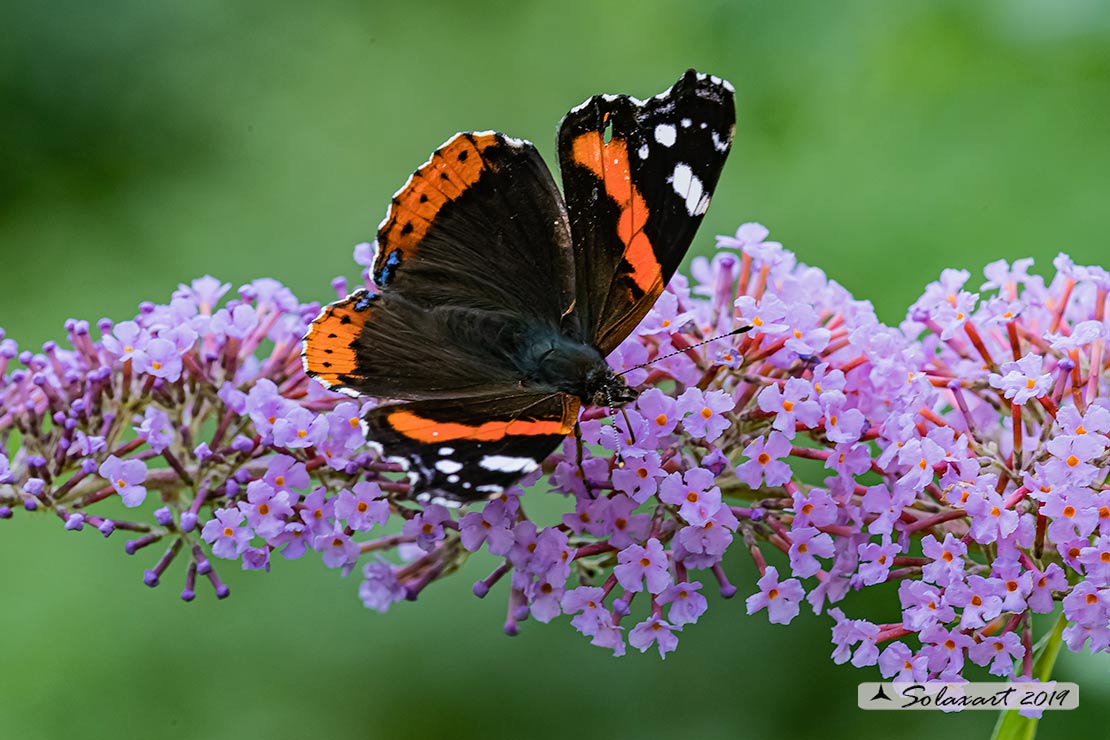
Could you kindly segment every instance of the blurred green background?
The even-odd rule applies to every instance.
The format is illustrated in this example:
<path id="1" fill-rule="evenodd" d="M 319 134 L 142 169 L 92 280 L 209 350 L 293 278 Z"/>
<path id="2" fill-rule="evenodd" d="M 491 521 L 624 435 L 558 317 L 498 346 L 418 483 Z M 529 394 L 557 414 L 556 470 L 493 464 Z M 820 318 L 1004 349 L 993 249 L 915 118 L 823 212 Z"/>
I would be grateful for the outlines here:
<path id="1" fill-rule="evenodd" d="M 696 2 L 672 0 L 523 2 L 263 2 L 73 2 L 3 3 L 0 21 L 0 325 L 29 348 L 58 335 L 67 316 L 128 318 L 143 299 L 164 300 L 178 283 L 209 272 L 236 283 L 264 275 L 281 279 L 305 300 L 330 298 L 329 278 L 356 274 L 350 247 L 372 237 L 390 196 L 432 149 L 456 130 L 493 128 L 532 139 L 550 160 L 555 124 L 566 110 L 597 91 L 654 95 L 689 65 L 731 79 L 738 91 L 736 146 L 694 250 L 708 252 L 713 237 L 751 219 L 895 321 L 939 269 L 1033 255 L 1044 270 L 1061 248 L 1080 261 L 1103 262 L 1110 195 L 1110 10 L 1094 0 L 946 2 Z M 649 737 L 930 738 L 943 731 L 984 738 L 995 717 L 858 712 L 854 684 L 879 674 L 830 664 L 829 619 L 805 613 L 787 628 L 744 616 L 742 596 L 753 590 L 754 568 L 737 555 L 728 565 L 742 595 L 729 603 L 712 596 L 710 611 L 664 663 L 652 654 L 615 660 L 574 633 L 565 620 L 545 626 L 529 622 L 516 639 L 502 636 L 503 591 L 479 602 L 468 589 L 491 565 L 483 560 L 383 617 L 360 607 L 355 579 L 343 580 L 314 560 L 277 564 L 269 576 L 223 570 L 234 596 L 218 604 L 206 588 L 192 605 L 177 601 L 177 569 L 153 592 L 140 582 L 156 553 L 123 556 L 122 536 L 64 533 L 56 521 L 23 517 L 0 525 L 0 738 L 480 738 Z M 1082 683 L 1082 709 L 1043 721 L 1041 738 L 1104 737 L 1110 697 L 1110 661 L 1063 653 L 1057 677 Z M 847 613 L 884 622 L 897 617 L 894 591 L 849 598 Z"/>

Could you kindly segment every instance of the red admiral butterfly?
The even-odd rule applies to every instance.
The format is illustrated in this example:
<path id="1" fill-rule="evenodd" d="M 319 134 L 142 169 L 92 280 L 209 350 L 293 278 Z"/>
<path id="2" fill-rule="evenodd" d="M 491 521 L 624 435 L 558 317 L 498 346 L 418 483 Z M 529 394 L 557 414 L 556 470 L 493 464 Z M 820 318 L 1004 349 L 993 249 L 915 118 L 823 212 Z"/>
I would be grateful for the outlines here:
<path id="1" fill-rule="evenodd" d="M 494 132 L 458 133 L 438 149 L 396 195 L 378 232 L 373 278 L 379 292 L 361 290 L 323 309 L 304 340 L 304 370 L 331 390 L 408 401 L 371 409 L 363 419 L 368 440 L 388 458 L 405 466 L 417 498 L 468 501 L 494 496 L 538 466 L 574 428 L 581 404 L 614 407 L 632 401 L 637 395 L 604 361 L 648 313 L 683 257 L 706 210 L 731 145 L 735 121 L 733 88 L 726 80 L 689 70 L 668 90 L 644 102 L 626 95 L 596 95 L 569 112 L 559 124 L 558 148 L 564 196 L 533 144 Z"/>

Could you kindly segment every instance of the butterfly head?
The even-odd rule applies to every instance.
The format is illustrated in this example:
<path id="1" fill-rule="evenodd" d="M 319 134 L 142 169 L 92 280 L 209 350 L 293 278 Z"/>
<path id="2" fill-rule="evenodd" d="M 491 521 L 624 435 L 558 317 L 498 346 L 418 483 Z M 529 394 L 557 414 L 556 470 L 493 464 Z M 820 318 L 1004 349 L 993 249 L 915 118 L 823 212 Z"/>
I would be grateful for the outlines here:
<path id="1" fill-rule="evenodd" d="M 634 400 L 638 397 L 638 391 L 629 387 L 621 376 L 617 375 L 607 364 L 601 363 L 591 368 L 586 378 L 586 393 L 583 399 L 586 403 L 595 406 L 619 407 Z"/>

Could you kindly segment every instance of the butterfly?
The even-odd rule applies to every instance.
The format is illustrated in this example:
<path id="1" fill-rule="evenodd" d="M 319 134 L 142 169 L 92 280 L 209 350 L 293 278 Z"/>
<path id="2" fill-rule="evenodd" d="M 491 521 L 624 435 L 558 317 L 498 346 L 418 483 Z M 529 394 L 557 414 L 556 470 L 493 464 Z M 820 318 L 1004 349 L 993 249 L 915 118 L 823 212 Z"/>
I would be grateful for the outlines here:
<path id="1" fill-rule="evenodd" d="M 638 396 L 605 360 L 645 317 L 682 260 L 704 215 L 730 149 L 735 125 L 734 89 L 726 80 L 690 70 L 668 89 L 644 102 L 627 95 L 597 95 L 569 111 L 558 126 L 557 145 L 563 192 L 533 144 L 495 132 L 457 133 L 431 155 L 393 198 L 377 233 L 377 253 L 371 270 L 375 290 L 361 289 L 325 307 L 309 328 L 302 347 L 305 372 L 331 390 L 400 401 L 370 409 L 361 421 L 370 446 L 408 472 L 411 494 L 419 500 L 458 503 L 493 497 L 539 466 L 574 428 L 582 406 L 619 407 Z"/>

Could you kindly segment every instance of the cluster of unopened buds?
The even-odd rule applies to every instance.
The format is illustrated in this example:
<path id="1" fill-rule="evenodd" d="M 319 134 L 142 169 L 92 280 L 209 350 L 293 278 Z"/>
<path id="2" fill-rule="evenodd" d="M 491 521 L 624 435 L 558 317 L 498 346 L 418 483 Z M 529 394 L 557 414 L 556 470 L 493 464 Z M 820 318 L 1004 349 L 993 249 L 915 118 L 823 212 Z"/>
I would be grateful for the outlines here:
<path id="1" fill-rule="evenodd" d="M 947 269 L 912 307 L 900 328 L 889 327 L 818 268 L 801 265 L 757 224 L 746 224 L 709 259 L 694 260 L 692 282 L 677 275 L 643 323 L 609 359 L 641 393 L 623 410 L 587 409 L 580 420 L 583 453 L 572 436 L 545 466 L 496 499 L 460 510 L 412 502 L 398 466 L 379 459 L 361 437 L 359 404 L 315 385 L 301 371 L 301 337 L 320 306 L 300 303 L 275 280 L 258 280 L 229 295 L 229 285 L 208 277 L 181 286 L 166 305 L 145 304 L 131 321 L 66 321 L 67 347 L 50 342 L 34 353 L 0 342 L 0 518 L 52 514 L 70 531 L 127 532 L 126 552 L 148 557 L 145 583 L 155 587 L 175 561 L 184 560 L 182 599 L 194 599 L 198 574 L 227 596 L 212 560 L 237 561 L 244 569 L 269 570 L 274 553 L 292 559 L 315 551 L 327 567 L 361 574 L 360 597 L 369 608 L 384 610 L 461 567 L 468 554 L 486 549 L 500 564 L 473 586 L 479 598 L 499 587 L 508 596 L 507 633 L 527 618 L 546 623 L 562 615 L 593 643 L 623 655 L 627 645 L 665 655 L 707 608 L 706 581 L 727 598 L 737 593 L 721 563 L 729 548 L 738 548 L 752 557 L 762 577 L 744 586 L 748 611 L 788 624 L 803 606 L 832 615 L 833 658 L 903 680 L 958 679 L 968 659 L 999 676 L 1032 675 L 1032 614 L 1062 609 L 1070 649 L 1110 650 L 1110 455 L 1105 315 L 1110 274 L 1057 257 L 1052 282 L 1027 272 L 1032 260 L 991 263 L 978 293 L 968 289 L 968 272 Z M 896 580 L 901 620 L 885 623 L 848 617 L 835 605 L 853 590 Z M 566 501 L 561 521 L 536 521 L 525 514 L 524 488 L 533 496 L 561 496 Z M 355 259 L 369 266 L 371 245 L 359 245 Z M 749 325 L 749 332 L 708 341 Z"/>

